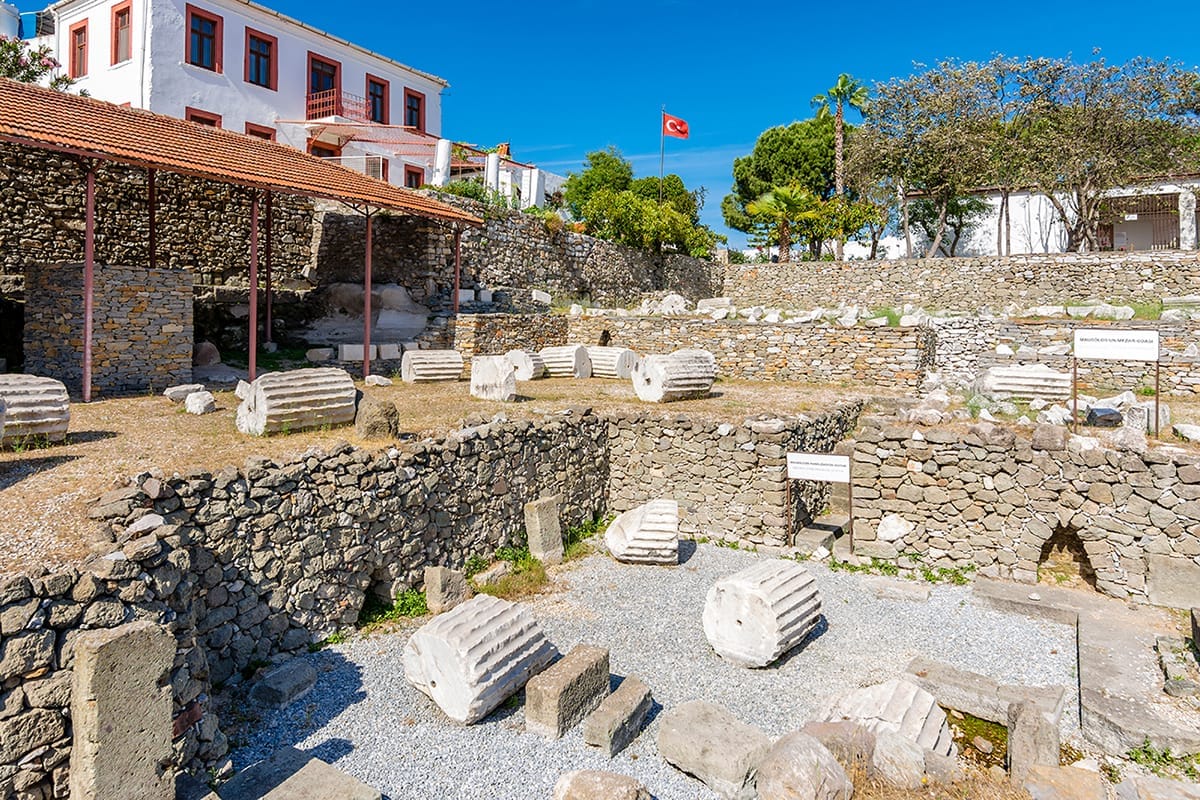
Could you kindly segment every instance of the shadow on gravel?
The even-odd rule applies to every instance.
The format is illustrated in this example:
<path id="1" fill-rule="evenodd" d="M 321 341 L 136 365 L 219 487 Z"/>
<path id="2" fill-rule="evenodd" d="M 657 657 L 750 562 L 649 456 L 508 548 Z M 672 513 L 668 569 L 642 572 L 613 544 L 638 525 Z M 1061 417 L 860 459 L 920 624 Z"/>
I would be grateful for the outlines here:
<path id="1" fill-rule="evenodd" d="M 829 625 L 826 617 L 822 615 L 813 629 L 803 641 L 771 665 L 772 669 L 780 668 L 787 664 L 793 659 L 803 654 L 810 644 L 826 633 L 829 629 Z"/>
<path id="2" fill-rule="evenodd" d="M 52 469 L 80 458 L 76 455 L 60 455 L 31 458 L 0 464 L 0 490 L 6 489 L 25 479 L 44 471 Z"/>
<path id="3" fill-rule="evenodd" d="M 73 432 L 68 435 L 66 443 L 71 445 L 80 444 L 85 444 L 115 438 L 119 435 L 116 432 L 100 430 L 101 431 L 85 431 Z"/>

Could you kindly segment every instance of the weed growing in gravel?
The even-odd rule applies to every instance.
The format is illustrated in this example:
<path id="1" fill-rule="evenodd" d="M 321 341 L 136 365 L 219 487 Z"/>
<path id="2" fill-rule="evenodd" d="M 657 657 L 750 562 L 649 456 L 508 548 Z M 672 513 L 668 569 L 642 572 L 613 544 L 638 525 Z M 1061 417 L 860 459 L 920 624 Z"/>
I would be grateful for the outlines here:
<path id="1" fill-rule="evenodd" d="M 1182 776 L 1191 781 L 1200 781 L 1200 754 L 1188 756 L 1177 756 L 1172 753 L 1169 748 L 1161 750 L 1154 747 L 1147 738 L 1140 746 L 1129 751 L 1127 755 L 1130 760 L 1148 769 L 1156 775 Z"/>
<path id="2" fill-rule="evenodd" d="M 512 572 L 499 578 L 496 582 L 488 585 L 474 585 L 477 592 L 506 599 L 512 599 L 536 593 L 544 587 L 548 580 L 544 565 L 531 555 L 527 547 L 503 547 L 496 550 L 495 557 L 497 561 L 506 561 L 513 565 Z"/>
<path id="3" fill-rule="evenodd" d="M 615 514 L 609 514 L 568 529 L 564 536 L 564 561 L 571 561 L 589 554 L 596 548 L 591 540 L 598 534 L 605 530 L 615 518 Z"/>
<path id="4" fill-rule="evenodd" d="M 920 574 L 925 581 L 936 584 L 941 583 L 950 583 L 954 585 L 966 585 L 969 581 L 968 575 L 976 570 L 975 565 L 971 564 L 964 567 L 949 568 L 943 567 L 920 567 Z"/>
<path id="5" fill-rule="evenodd" d="M 367 598 L 359 615 L 357 624 L 365 633 L 388 623 L 395 622 L 401 619 L 425 616 L 428 612 L 425 593 L 416 589 L 408 589 L 396 597 L 395 601 L 390 604 L 372 595 Z"/>
<path id="6" fill-rule="evenodd" d="M 839 560 L 831 555 L 828 565 L 832 571 L 842 571 L 851 573 L 877 574 L 892 577 L 899 575 L 899 567 L 895 563 L 872 558 L 869 564 L 852 564 L 846 561 Z"/>
<path id="7" fill-rule="evenodd" d="M 313 642 L 308 645 L 309 652 L 317 652 L 323 649 L 327 646 L 341 644 L 348 640 L 345 633 L 339 631 L 319 642 Z"/>
<path id="8" fill-rule="evenodd" d="M 8 447 L 13 453 L 22 453 L 33 450 L 49 449 L 53 445 L 46 436 L 38 434 L 32 434 L 13 439 Z"/>

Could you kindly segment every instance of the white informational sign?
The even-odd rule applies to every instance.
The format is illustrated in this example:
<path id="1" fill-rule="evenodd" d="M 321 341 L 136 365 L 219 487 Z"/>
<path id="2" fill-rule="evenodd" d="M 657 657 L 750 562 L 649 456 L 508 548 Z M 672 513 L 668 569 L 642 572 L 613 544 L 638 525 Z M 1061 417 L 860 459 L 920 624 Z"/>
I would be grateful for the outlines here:
<path id="1" fill-rule="evenodd" d="M 1103 329 L 1075 329 L 1074 334 L 1074 357 L 1081 359 L 1138 361 L 1158 362 L 1160 349 L 1159 332 L 1155 330 L 1142 330 L 1105 328 Z"/>
<path id="2" fill-rule="evenodd" d="M 836 455 L 801 453 L 787 453 L 787 479 L 812 480 L 839 483 L 850 483 L 850 457 L 845 455 Z"/>

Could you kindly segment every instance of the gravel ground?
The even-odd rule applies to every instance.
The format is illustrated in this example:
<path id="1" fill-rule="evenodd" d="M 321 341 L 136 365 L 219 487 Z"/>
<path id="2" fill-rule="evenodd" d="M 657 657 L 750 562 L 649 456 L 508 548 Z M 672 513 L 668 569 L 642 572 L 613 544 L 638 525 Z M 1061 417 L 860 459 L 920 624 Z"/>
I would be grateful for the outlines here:
<path id="1" fill-rule="evenodd" d="M 821 564 L 808 564 L 821 586 L 826 626 L 771 669 L 746 670 L 723 663 L 707 645 L 700 623 L 704 600 L 711 583 L 754 562 L 756 554 L 701 544 L 679 568 L 634 567 L 595 554 L 555 572 L 561 590 L 534 598 L 530 604 L 549 637 L 564 653 L 579 642 L 609 646 L 614 675 L 636 674 L 648 683 L 663 708 L 698 698 L 722 705 L 776 737 L 802 725 L 825 696 L 850 688 L 880 682 L 902 673 L 910 658 L 921 654 L 1011 683 L 1075 685 L 1074 629 L 992 610 L 975 603 L 969 587 L 937 586 L 928 602 L 877 600 L 857 575 L 831 572 Z M 668 766 L 654 751 L 657 724 L 654 720 L 631 747 L 611 761 L 584 745 L 578 727 L 556 743 L 524 732 L 521 709 L 502 709 L 478 725 L 463 727 L 447 721 L 434 704 L 404 681 L 401 651 L 414 625 L 395 633 L 365 637 L 308 656 L 322 673 L 314 692 L 286 710 L 265 715 L 232 755 L 239 769 L 288 744 L 308 750 L 383 791 L 390 800 L 548 798 L 560 773 L 579 768 L 607 769 L 637 776 L 662 800 L 693 800 L 716 797 L 703 785 Z"/>

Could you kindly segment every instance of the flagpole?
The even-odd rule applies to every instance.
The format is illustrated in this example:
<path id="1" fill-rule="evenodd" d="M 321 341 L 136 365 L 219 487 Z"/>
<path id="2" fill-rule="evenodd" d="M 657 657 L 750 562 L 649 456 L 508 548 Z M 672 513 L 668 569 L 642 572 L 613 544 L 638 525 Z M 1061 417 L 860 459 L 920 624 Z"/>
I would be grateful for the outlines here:
<path id="1" fill-rule="evenodd" d="M 658 201 L 661 207 L 663 200 L 663 186 L 664 174 L 665 152 L 665 128 L 664 124 L 665 116 L 665 104 L 661 107 L 660 124 L 660 165 L 659 196 Z"/>

